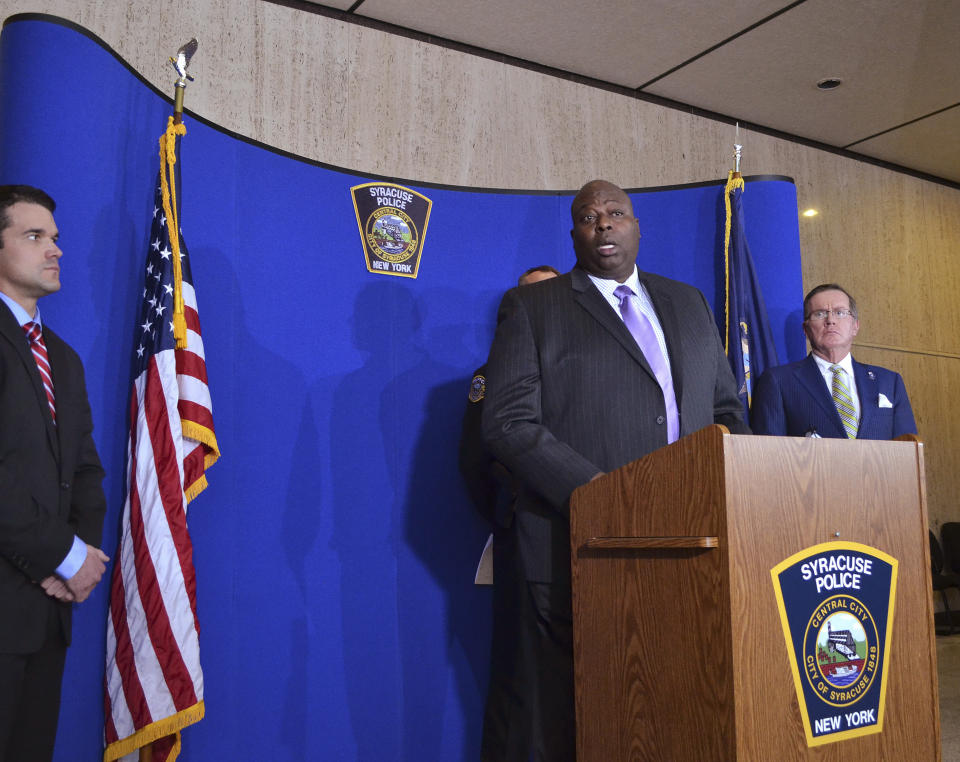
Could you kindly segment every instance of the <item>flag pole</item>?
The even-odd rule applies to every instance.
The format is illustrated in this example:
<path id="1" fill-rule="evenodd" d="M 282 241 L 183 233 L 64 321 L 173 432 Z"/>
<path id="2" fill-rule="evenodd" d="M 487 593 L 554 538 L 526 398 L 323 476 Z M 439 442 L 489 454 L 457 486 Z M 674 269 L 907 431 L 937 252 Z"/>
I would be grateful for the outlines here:
<path id="1" fill-rule="evenodd" d="M 725 261 L 725 324 L 724 347 L 728 357 L 730 352 L 730 245 L 732 221 L 731 195 L 738 187 L 741 191 L 745 188 L 740 169 L 743 145 L 739 143 L 739 125 L 737 121 L 735 129 L 734 158 L 734 169 L 729 172 L 726 186 L 724 191 L 725 213 L 724 255 Z"/>
<path id="2" fill-rule="evenodd" d="M 105 695 L 104 762 L 111 762 L 138 752 L 140 762 L 173 762 L 181 751 L 180 731 L 204 718 L 203 675 L 200 666 L 195 574 L 192 545 L 186 525 L 186 505 L 207 486 L 205 472 L 219 457 L 207 381 L 202 338 L 186 245 L 180 234 L 177 153 L 179 138 L 187 132 L 182 117 L 188 65 L 198 46 L 193 38 L 170 59 L 177 74 L 173 111 L 159 140 L 160 169 L 155 191 L 140 317 L 139 345 L 134 360 L 136 371 L 131 395 L 126 498 L 116 558 L 125 562 L 114 564 L 107 629 Z M 171 347 L 167 318 L 172 319 L 174 343 Z M 178 489 L 183 493 L 178 507 L 175 503 Z"/>
<path id="3" fill-rule="evenodd" d="M 180 228 L 179 219 L 180 205 L 177 195 L 179 185 L 179 171 L 177 165 L 177 140 L 187 132 L 182 122 L 183 103 L 187 82 L 195 80 L 188 72 L 189 64 L 198 47 L 197 38 L 193 38 L 179 48 L 176 56 L 169 59 L 178 75 L 174 85 L 174 115 L 168 119 L 167 129 L 160 139 L 160 171 L 163 209 L 166 220 L 173 257 L 174 288 L 173 313 L 172 318 L 175 342 L 178 349 L 184 349 L 187 345 L 185 311 L 182 290 L 182 279 L 180 245 Z"/>
<path id="4" fill-rule="evenodd" d="M 725 221 L 724 240 L 724 260 L 726 284 L 726 306 L 722 334 L 725 350 L 738 386 L 738 396 L 743 404 L 745 419 L 748 422 L 753 383 L 766 368 L 777 364 L 776 352 L 757 276 L 746 240 L 742 199 L 745 188 L 745 180 L 741 173 L 742 145 L 739 138 L 739 124 L 737 124 L 733 158 L 734 166 L 729 172 L 724 191 Z"/>

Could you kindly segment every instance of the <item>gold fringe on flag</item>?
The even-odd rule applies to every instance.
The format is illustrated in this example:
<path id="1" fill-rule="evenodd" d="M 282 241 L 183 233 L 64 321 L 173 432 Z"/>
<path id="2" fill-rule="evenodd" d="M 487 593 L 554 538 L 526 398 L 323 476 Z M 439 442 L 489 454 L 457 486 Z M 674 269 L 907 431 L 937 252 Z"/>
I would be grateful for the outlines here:
<path id="1" fill-rule="evenodd" d="M 187 345 L 186 338 L 186 327 L 182 289 L 182 275 L 180 255 L 180 228 L 177 213 L 176 185 L 174 171 L 176 160 L 176 137 L 186 135 L 186 127 L 182 123 L 174 124 L 174 118 L 170 115 L 165 133 L 159 138 L 160 150 L 160 171 L 163 209 L 165 216 L 172 250 L 174 279 L 174 311 L 173 318 L 174 336 L 177 349 L 185 349 Z"/>
<path id="2" fill-rule="evenodd" d="M 176 735 L 175 743 L 166 762 L 175 761 L 181 748 L 180 731 L 185 728 L 200 721 L 205 716 L 205 703 L 201 700 L 196 704 L 151 724 L 141 729 L 132 735 L 110 745 L 104 752 L 104 762 L 112 762 L 139 750 L 139 759 L 144 760 L 152 760 L 152 750 L 150 744 L 167 736 Z"/>
<path id="3" fill-rule="evenodd" d="M 728 175 L 728 180 L 724 191 L 726 219 L 725 224 L 724 249 L 725 261 L 725 353 L 729 355 L 730 277 L 729 250 L 732 222 L 732 211 L 730 197 L 732 192 L 738 188 L 745 191 L 745 183 L 740 173 L 731 170 Z"/>

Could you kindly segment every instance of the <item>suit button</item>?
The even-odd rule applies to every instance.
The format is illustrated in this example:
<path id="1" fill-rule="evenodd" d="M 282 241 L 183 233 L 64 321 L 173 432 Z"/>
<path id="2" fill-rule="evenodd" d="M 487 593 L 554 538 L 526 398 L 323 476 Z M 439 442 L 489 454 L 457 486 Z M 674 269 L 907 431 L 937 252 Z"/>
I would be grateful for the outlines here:
<path id="1" fill-rule="evenodd" d="M 660 425 L 664 424 L 665 420 L 665 416 L 658 416 L 656 420 L 657 424 Z"/>
<path id="2" fill-rule="evenodd" d="M 60 486 L 62 490 L 69 490 L 71 486 L 69 482 L 62 482 Z"/>

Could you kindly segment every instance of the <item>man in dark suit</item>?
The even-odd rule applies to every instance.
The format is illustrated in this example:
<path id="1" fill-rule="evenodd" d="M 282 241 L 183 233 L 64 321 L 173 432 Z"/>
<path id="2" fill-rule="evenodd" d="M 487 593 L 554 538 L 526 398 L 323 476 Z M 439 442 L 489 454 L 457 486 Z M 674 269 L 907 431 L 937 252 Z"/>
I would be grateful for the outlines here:
<path id="1" fill-rule="evenodd" d="M 52 759 L 59 708 L 61 682 L 66 650 L 71 638 L 71 603 L 84 601 L 103 575 L 107 558 L 99 548 L 105 504 L 102 482 L 104 474 L 93 442 L 91 416 L 79 356 L 39 319 L 38 299 L 60 289 L 58 233 L 52 214 L 56 205 L 45 192 L 28 186 L 0 186 L 0 762 L 28 762 Z"/>
<path id="2" fill-rule="evenodd" d="M 477 369 L 472 379 L 463 421 L 459 455 L 460 470 L 475 507 L 491 525 L 492 535 L 484 554 L 492 550 L 493 586 L 490 676 L 484 715 L 481 749 L 481 762 L 528 762 L 532 709 L 530 658 L 531 633 L 526 625 L 530 619 L 523 614 L 527 600 L 524 580 L 519 568 L 513 524 L 513 489 L 509 472 L 490 455 L 482 440 L 481 418 L 486 389 L 486 366 Z M 527 269 L 518 279 L 518 286 L 526 286 L 559 276 L 559 272 L 548 264 Z"/>
<path id="3" fill-rule="evenodd" d="M 483 420 L 484 436 L 490 450 L 519 483 L 513 529 L 537 631 L 534 743 L 536 759 L 558 762 L 575 758 L 570 568 L 569 497 L 577 487 L 716 421 L 739 433 L 746 433 L 735 382 L 723 351 L 714 319 L 702 294 L 693 287 L 636 269 L 640 230 L 628 195 L 607 181 L 591 181 L 581 189 L 572 203 L 572 237 L 578 265 L 569 273 L 531 287 L 511 289 L 502 300 L 496 334 L 487 365 L 487 391 Z"/>
<path id="4" fill-rule="evenodd" d="M 758 380 L 753 393 L 750 417 L 754 433 L 773 435 L 888 440 L 906 433 L 917 433 L 916 425 L 903 380 L 899 374 L 881 367 L 861 364 L 853 359 L 850 351 L 859 326 L 856 302 L 840 285 L 823 284 L 811 290 L 804 299 L 804 329 L 811 346 L 811 353 L 802 361 L 767 369 Z"/>

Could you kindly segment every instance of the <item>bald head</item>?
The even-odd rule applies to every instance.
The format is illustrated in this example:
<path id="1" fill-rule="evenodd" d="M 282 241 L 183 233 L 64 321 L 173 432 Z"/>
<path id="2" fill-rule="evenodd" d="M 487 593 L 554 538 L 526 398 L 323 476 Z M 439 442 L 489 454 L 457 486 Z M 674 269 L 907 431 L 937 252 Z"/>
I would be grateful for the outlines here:
<path id="1" fill-rule="evenodd" d="M 576 223 L 578 210 L 592 199 L 601 194 L 607 197 L 621 199 L 628 207 L 632 215 L 633 213 L 632 202 L 627 194 L 620 188 L 611 182 L 599 178 L 588 182 L 581 187 L 571 204 L 571 212 L 572 220 Z"/>
<path id="2" fill-rule="evenodd" d="M 635 216 L 630 198 L 624 191 L 614 184 L 604 180 L 592 180 L 582 187 L 571 204 L 572 228 L 571 235 L 579 266 L 587 272 L 600 278 L 617 280 L 622 283 L 633 273 L 639 246 L 639 223 Z"/>

